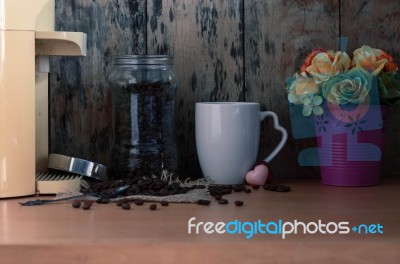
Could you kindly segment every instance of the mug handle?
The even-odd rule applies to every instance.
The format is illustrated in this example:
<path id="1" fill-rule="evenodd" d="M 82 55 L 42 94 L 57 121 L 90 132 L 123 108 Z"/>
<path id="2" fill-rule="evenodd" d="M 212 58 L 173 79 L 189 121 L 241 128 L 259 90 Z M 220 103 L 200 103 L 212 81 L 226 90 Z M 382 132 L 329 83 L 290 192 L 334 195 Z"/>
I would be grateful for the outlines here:
<path id="1" fill-rule="evenodd" d="M 280 142 L 277 146 L 264 160 L 267 163 L 269 163 L 278 153 L 283 147 L 287 140 L 287 133 L 286 129 L 281 126 L 280 126 L 278 117 L 277 116 L 274 112 L 268 111 L 262 111 L 264 112 L 260 112 L 260 122 L 264 120 L 267 116 L 271 116 L 273 118 L 274 124 L 274 128 L 282 133 L 282 137 Z"/>

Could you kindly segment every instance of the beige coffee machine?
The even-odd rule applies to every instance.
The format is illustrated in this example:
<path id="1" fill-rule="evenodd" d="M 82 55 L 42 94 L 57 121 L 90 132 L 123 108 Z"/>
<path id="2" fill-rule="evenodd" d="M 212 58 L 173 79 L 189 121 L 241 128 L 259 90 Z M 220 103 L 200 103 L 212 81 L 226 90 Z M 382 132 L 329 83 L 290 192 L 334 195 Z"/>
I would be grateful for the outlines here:
<path id="1" fill-rule="evenodd" d="M 35 194 L 35 176 L 36 172 L 46 167 L 46 162 L 48 155 L 48 86 L 49 56 L 57 55 L 64 56 L 86 56 L 86 34 L 79 32 L 54 32 L 55 10 L 54 0 L 0 0 L 0 198 L 23 196 Z"/>

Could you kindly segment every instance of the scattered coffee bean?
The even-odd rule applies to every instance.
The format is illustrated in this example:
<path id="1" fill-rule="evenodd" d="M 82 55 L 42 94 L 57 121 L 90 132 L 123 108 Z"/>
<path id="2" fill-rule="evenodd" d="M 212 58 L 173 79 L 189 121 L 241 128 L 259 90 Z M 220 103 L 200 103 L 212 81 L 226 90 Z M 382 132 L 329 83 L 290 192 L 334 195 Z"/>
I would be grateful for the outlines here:
<path id="1" fill-rule="evenodd" d="M 134 203 L 139 206 L 142 206 L 144 203 L 144 201 L 142 200 L 135 200 Z"/>
<path id="2" fill-rule="evenodd" d="M 266 184 L 262 187 L 266 190 L 281 192 L 288 192 L 292 189 L 288 186 L 284 185 L 276 185 L 270 184 Z"/>
<path id="3" fill-rule="evenodd" d="M 122 204 L 126 201 L 122 200 L 118 200 L 116 203 L 117 206 L 122 206 Z"/>
<path id="4" fill-rule="evenodd" d="M 237 200 L 234 202 L 236 206 L 242 206 L 243 205 L 243 201 Z"/>
<path id="5" fill-rule="evenodd" d="M 234 187 L 232 188 L 234 192 L 241 192 L 243 190 L 241 185 L 234 185 L 236 186 L 232 186 Z"/>
<path id="6" fill-rule="evenodd" d="M 221 199 L 217 202 L 220 204 L 228 204 L 229 203 L 228 200 L 224 199 Z"/>
<path id="7" fill-rule="evenodd" d="M 222 194 L 222 195 L 231 194 L 232 193 L 232 189 L 223 189 Z"/>
<path id="8" fill-rule="evenodd" d="M 82 207 L 83 210 L 89 210 L 91 208 L 92 204 L 92 202 L 91 201 L 88 201 L 84 202 L 84 203 Z"/>
<path id="9" fill-rule="evenodd" d="M 75 208 L 80 208 L 81 204 L 81 202 L 79 201 L 75 201 L 72 203 L 72 207 Z"/>
<path id="10" fill-rule="evenodd" d="M 128 202 L 124 202 L 121 206 L 121 208 L 125 210 L 129 210 L 131 207 L 129 203 Z"/>
<path id="11" fill-rule="evenodd" d="M 258 185 L 252 185 L 252 189 L 259 189 L 260 186 Z"/>
<path id="12" fill-rule="evenodd" d="M 209 205 L 211 201 L 210 200 L 200 199 L 197 201 L 197 204 L 202 205 Z"/>
<path id="13" fill-rule="evenodd" d="M 101 204 L 108 204 L 109 202 L 109 198 L 100 198 L 96 200 L 96 203 Z"/>
<path id="14" fill-rule="evenodd" d="M 251 189 L 246 188 L 244 191 L 246 193 L 251 193 Z"/>
<path id="15" fill-rule="evenodd" d="M 269 189 L 271 191 L 276 191 L 278 187 L 276 185 L 272 185 Z"/>
<path id="16" fill-rule="evenodd" d="M 222 196 L 214 196 L 215 200 L 217 200 L 217 201 L 222 199 Z"/>
<path id="17" fill-rule="evenodd" d="M 291 188 L 288 186 L 282 185 L 278 185 L 276 191 L 279 192 L 290 192 Z"/>
<path id="18" fill-rule="evenodd" d="M 170 204 L 166 201 L 162 201 L 160 202 L 161 206 L 167 206 Z"/>
<path id="19" fill-rule="evenodd" d="M 274 185 L 270 184 L 267 184 L 263 185 L 263 188 L 266 190 L 270 190 L 270 188 Z"/>
<path id="20" fill-rule="evenodd" d="M 212 185 L 207 188 L 212 196 L 220 196 L 232 193 L 233 186 L 231 185 Z"/>
<path id="21" fill-rule="evenodd" d="M 157 205 L 155 204 L 151 204 L 149 207 L 150 210 L 156 210 L 157 209 Z"/>

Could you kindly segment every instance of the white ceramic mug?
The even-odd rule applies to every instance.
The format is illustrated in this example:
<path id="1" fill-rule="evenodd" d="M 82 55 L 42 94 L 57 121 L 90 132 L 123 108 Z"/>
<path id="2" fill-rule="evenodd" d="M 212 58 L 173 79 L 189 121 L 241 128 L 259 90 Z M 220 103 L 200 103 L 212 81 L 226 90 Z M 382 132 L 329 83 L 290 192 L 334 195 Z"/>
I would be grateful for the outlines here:
<path id="1" fill-rule="evenodd" d="M 272 160 L 283 147 L 287 139 L 287 133 L 285 129 L 279 125 L 279 120 L 275 113 L 270 111 L 260 112 L 260 106 L 258 103 L 244 102 L 203 102 L 201 103 L 196 103 L 195 112 L 195 132 L 197 152 L 201 168 L 204 176 L 209 182 L 217 184 L 238 184 L 243 183 L 245 175 L 255 164 L 258 152 L 260 133 L 260 122 L 268 116 L 273 118 L 275 128 L 282 133 L 282 139 L 275 149 L 264 159 L 267 163 Z"/>

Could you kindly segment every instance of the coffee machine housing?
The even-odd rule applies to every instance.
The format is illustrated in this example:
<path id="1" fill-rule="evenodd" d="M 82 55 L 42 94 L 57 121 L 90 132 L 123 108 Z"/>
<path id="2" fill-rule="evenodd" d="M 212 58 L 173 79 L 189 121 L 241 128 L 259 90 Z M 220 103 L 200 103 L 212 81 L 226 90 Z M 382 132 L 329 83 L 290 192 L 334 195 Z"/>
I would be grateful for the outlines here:
<path id="1" fill-rule="evenodd" d="M 31 195 L 35 194 L 35 172 L 43 168 L 48 154 L 48 87 L 49 55 L 66 56 L 86 56 L 86 34 L 79 32 L 54 32 L 55 8 L 54 0 L 0 0 L 0 198 Z"/>

